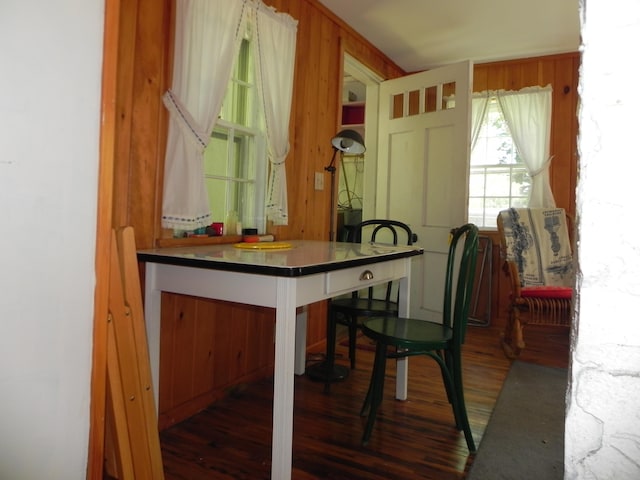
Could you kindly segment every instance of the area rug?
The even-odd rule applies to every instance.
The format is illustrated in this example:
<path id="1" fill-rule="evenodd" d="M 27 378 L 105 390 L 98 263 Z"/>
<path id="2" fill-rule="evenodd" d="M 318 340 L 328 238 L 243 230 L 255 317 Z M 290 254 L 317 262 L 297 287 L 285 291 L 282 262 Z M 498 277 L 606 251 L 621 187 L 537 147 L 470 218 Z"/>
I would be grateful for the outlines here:
<path id="1" fill-rule="evenodd" d="M 564 472 L 564 441 L 565 393 L 568 376 L 566 369 L 546 367 L 519 361 L 515 361 L 512 365 L 500 393 L 491 417 L 467 476 L 467 480 L 562 480 Z"/>

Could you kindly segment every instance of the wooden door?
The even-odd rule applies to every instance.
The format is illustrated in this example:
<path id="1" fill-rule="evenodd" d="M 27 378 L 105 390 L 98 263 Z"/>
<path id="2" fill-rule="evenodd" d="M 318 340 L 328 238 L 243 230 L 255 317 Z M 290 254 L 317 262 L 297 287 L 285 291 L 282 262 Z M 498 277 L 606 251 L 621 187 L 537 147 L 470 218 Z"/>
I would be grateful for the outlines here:
<path id="1" fill-rule="evenodd" d="M 396 219 L 409 224 L 418 237 L 417 245 L 424 248 L 425 254 L 413 263 L 411 289 L 411 317 L 439 321 L 441 317 L 444 281 L 450 229 L 466 224 L 470 141 L 470 109 L 473 65 L 469 60 L 460 63 L 383 82 L 380 86 L 378 151 L 375 211 L 376 217 Z"/>

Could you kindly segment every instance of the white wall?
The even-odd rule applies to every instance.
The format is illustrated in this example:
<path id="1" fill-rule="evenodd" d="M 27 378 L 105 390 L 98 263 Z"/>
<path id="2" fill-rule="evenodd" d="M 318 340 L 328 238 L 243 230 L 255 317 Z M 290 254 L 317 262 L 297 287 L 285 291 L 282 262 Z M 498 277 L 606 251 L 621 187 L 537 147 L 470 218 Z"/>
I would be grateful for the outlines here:
<path id="1" fill-rule="evenodd" d="M 583 57 L 580 81 L 581 96 L 579 149 L 580 153 L 580 178 L 578 187 L 579 237 L 578 251 L 581 274 L 578 315 L 572 348 L 572 370 L 566 424 L 565 479 L 602 479 L 628 480 L 640 478 L 640 229 L 638 217 L 638 194 L 640 183 L 640 158 L 638 143 L 640 104 L 637 63 L 628 47 L 640 45 L 640 3 L 634 0 L 582 0 Z"/>
<path id="2" fill-rule="evenodd" d="M 86 477 L 91 366 L 98 155 L 100 116 L 100 96 L 104 2 L 100 0 L 0 0 L 0 478 L 9 480 L 82 479 Z"/>

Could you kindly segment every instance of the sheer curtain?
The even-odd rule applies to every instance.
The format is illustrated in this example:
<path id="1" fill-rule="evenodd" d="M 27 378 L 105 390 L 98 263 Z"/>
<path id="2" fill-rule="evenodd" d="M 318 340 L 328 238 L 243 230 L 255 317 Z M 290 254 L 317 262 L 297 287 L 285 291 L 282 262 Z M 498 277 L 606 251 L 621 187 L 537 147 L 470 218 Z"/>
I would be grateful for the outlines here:
<path id="1" fill-rule="evenodd" d="M 287 210 L 286 181 L 284 162 L 289 150 L 289 125 L 295 56 L 297 22 L 286 14 L 278 13 L 258 0 L 177 0 L 177 7 L 173 78 L 172 88 L 163 95 L 163 102 L 171 114 L 165 161 L 165 178 L 162 215 L 162 227 L 171 229 L 191 230 L 211 224 L 211 216 L 204 178 L 203 153 L 210 139 L 210 134 L 216 122 L 239 49 L 246 22 L 253 16 L 256 25 L 258 82 L 266 118 L 269 157 L 271 165 L 267 200 L 268 214 L 275 224 L 287 224 Z"/>
<path id="2" fill-rule="evenodd" d="M 216 121 L 239 49 L 244 29 L 240 27 L 247 17 L 247 1 L 209 0 L 177 0 L 177 4 L 173 75 L 172 87 L 162 98 L 170 113 L 168 138 L 165 160 L 162 224 L 164 228 L 191 230 L 211 224 L 211 215 L 204 180 L 203 153 L 210 139 L 210 134 Z"/>
<path id="3" fill-rule="evenodd" d="M 497 92 L 498 101 L 514 141 L 532 180 L 532 185 L 529 197 L 529 207 L 533 208 L 546 207 L 555 207 L 555 202 L 549 180 L 549 167 L 551 162 L 550 151 L 551 118 L 552 104 L 552 89 L 550 85 L 545 87 L 531 87 L 516 91 L 501 91 Z"/>
<path id="4" fill-rule="evenodd" d="M 273 9 L 260 4 L 256 11 L 257 36 L 256 49 L 258 83 L 263 101 L 266 120 L 268 151 L 270 165 L 266 204 L 267 217 L 276 225 L 288 225 L 287 187 L 286 180 L 285 159 L 289 151 L 289 125 L 293 86 L 297 25 L 297 21 L 287 15 L 275 13 Z"/>
<path id="5" fill-rule="evenodd" d="M 483 122 L 485 118 L 490 97 L 489 92 L 485 91 L 486 92 L 474 93 L 472 97 L 471 122 L 471 151 L 475 147 Z"/>

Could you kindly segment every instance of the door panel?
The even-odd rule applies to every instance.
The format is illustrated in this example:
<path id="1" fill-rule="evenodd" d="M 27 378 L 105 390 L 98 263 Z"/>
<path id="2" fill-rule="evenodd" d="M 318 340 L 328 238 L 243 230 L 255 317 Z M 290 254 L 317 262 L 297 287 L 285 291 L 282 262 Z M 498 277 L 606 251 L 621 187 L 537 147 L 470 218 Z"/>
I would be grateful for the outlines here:
<path id="1" fill-rule="evenodd" d="M 411 316 L 438 321 L 442 311 L 443 284 L 450 229 L 466 223 L 470 140 L 470 107 L 472 76 L 472 62 L 463 62 L 457 64 L 384 82 L 380 84 L 379 107 L 379 131 L 375 215 L 381 218 L 393 218 L 407 223 L 418 236 L 418 245 L 424 248 L 426 254 L 414 260 L 411 293 Z"/>

